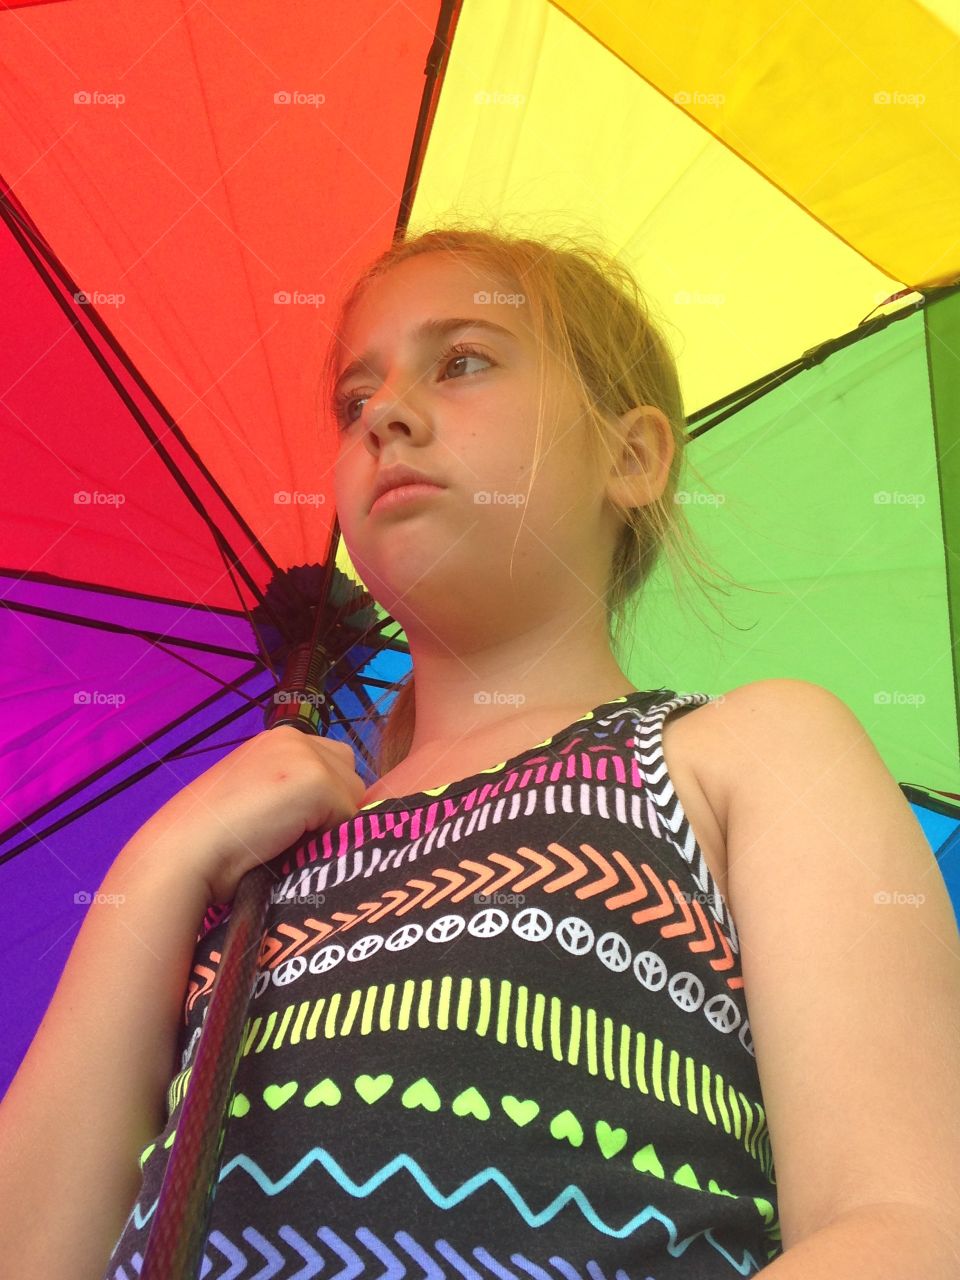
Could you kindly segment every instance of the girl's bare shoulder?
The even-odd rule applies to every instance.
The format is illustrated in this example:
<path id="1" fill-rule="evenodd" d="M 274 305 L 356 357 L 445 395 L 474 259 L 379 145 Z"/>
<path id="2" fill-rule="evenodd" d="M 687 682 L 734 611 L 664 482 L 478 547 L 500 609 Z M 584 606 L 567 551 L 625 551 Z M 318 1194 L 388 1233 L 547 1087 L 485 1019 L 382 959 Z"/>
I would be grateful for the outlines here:
<path id="1" fill-rule="evenodd" d="M 726 842 L 731 801 L 744 789 L 754 787 L 764 768 L 763 735 L 761 731 L 767 721 L 782 726 L 789 707 L 796 707 L 798 698 L 838 700 L 825 688 L 800 679 L 770 678 L 747 683 L 715 696 L 710 703 L 672 713 L 664 727 L 664 754 L 666 759 L 668 735 L 679 744 L 679 750 L 693 775 L 721 839 Z"/>

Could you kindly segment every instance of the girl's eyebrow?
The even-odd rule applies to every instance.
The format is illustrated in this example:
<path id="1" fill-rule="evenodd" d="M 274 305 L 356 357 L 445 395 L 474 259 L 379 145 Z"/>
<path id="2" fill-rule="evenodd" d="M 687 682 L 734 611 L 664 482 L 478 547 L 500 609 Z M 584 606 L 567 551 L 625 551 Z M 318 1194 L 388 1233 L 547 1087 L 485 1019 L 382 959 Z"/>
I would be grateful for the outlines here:
<path id="1" fill-rule="evenodd" d="M 414 340 L 420 340 L 424 338 L 436 339 L 466 328 L 483 328 L 517 341 L 518 337 L 514 332 L 489 320 L 478 318 L 448 317 L 446 318 L 432 318 L 423 322 L 412 331 Z M 355 374 L 367 370 L 374 370 L 378 362 L 378 358 L 375 352 L 368 351 L 362 356 L 350 362 L 338 377 L 333 389 L 335 394 L 343 383 Z"/>

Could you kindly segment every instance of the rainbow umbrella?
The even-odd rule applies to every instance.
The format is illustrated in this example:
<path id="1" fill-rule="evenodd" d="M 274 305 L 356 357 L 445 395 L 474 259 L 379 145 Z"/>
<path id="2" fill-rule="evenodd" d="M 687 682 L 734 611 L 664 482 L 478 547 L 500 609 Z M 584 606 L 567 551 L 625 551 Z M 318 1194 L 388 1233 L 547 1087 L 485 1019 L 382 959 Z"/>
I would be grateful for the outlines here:
<path id="1" fill-rule="evenodd" d="M 786 675 L 827 685 L 858 714 L 924 826 L 955 903 L 960 903 L 960 771 L 957 631 L 960 594 L 960 105 L 957 13 L 942 2 L 781 6 L 765 0 L 671 5 L 417 0 L 300 6 L 63 3 L 0 3 L 0 411 L 6 480 L 0 517 L 4 804 L 0 870 L 1 924 L 17 958 L 4 980 L 3 1087 L 14 1073 L 56 984 L 92 893 L 127 838 L 180 787 L 262 726 L 278 673 L 263 635 L 323 564 L 356 576 L 335 531 L 328 437 L 317 406 L 319 367 L 337 305 L 353 275 L 394 237 L 455 217 L 495 218 L 529 232 L 596 230 L 633 268 L 667 327 L 679 361 L 698 475 L 683 493 L 695 530 L 717 562 L 751 590 L 727 600 L 728 627 L 691 614 L 662 570 L 638 606 L 625 670 L 635 686 L 721 691 L 755 679 Z M 390 646 L 371 658 L 337 712 L 342 732 L 405 671 L 402 650 Z"/>

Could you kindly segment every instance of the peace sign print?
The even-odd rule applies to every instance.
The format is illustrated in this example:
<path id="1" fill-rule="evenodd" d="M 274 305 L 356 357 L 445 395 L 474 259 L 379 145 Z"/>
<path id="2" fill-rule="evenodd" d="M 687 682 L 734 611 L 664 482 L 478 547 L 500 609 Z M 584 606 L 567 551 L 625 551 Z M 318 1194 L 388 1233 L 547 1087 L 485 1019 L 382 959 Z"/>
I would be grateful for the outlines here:
<path id="1" fill-rule="evenodd" d="M 711 1025 L 717 1030 L 723 1033 L 728 1033 L 736 1029 L 741 1020 L 741 1014 L 732 998 L 726 993 L 718 993 L 711 997 L 704 1006 L 704 1013 Z"/>
<path id="2" fill-rule="evenodd" d="M 465 921 L 462 916 L 455 914 L 449 914 L 435 920 L 426 930 L 426 939 L 432 942 L 448 942 L 459 936 L 465 927 Z"/>
<path id="3" fill-rule="evenodd" d="M 347 961 L 357 961 L 366 959 L 380 949 L 383 944 L 383 938 L 379 935 L 371 933 L 361 937 L 354 942 L 347 953 Z"/>
<path id="4" fill-rule="evenodd" d="M 324 973 L 334 968 L 343 958 L 346 953 L 344 948 L 340 944 L 332 943 L 323 947 L 312 956 L 308 967 L 312 973 Z"/>
<path id="5" fill-rule="evenodd" d="M 660 991 L 667 981 L 667 973 L 665 961 L 656 953 L 649 951 L 641 951 L 635 958 L 633 964 L 634 973 L 639 982 L 650 991 Z"/>
<path id="6" fill-rule="evenodd" d="M 522 909 L 514 918 L 512 924 L 513 931 L 523 940 L 533 942 L 541 942 L 550 936 L 553 927 L 552 918 L 542 909 L 535 907 Z"/>
<path id="7" fill-rule="evenodd" d="M 283 961 L 276 970 L 273 976 L 274 984 L 278 986 L 288 985 L 301 976 L 307 970 L 307 962 L 301 955 Z"/>
<path id="8" fill-rule="evenodd" d="M 632 954 L 626 940 L 618 933 L 611 931 L 605 933 L 597 940 L 596 947 L 597 954 L 606 967 L 616 972 L 622 972 L 629 967 Z"/>
<path id="9" fill-rule="evenodd" d="M 423 933 L 423 928 L 419 924 L 409 923 L 396 929 L 388 937 L 386 941 L 386 948 L 393 951 L 405 949 L 417 942 Z"/>
<path id="10" fill-rule="evenodd" d="M 508 923 L 508 918 L 505 912 L 497 908 L 485 908 L 474 916 L 468 925 L 468 931 L 474 936 L 487 938 L 496 936 L 506 928 Z"/>
<path id="11" fill-rule="evenodd" d="M 700 978 L 688 971 L 679 971 L 669 980 L 668 991 L 678 1008 L 686 1012 L 693 1012 L 700 1008 L 704 997 L 704 985 Z"/>
<path id="12" fill-rule="evenodd" d="M 594 940 L 594 931 L 585 920 L 575 916 L 570 916 L 561 920 L 557 926 L 556 935 L 559 942 L 570 953 L 576 955 L 583 955 L 592 948 Z"/>

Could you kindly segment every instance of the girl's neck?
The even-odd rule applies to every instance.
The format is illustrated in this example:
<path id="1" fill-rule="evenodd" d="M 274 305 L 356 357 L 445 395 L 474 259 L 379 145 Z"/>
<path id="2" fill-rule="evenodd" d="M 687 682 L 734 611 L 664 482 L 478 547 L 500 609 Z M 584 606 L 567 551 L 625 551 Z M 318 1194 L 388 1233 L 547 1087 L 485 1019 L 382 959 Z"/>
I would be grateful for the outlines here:
<path id="1" fill-rule="evenodd" d="M 452 743 L 471 743 L 478 751 L 487 742 L 497 743 L 511 740 L 519 736 L 531 742 L 542 739 L 597 706 L 634 691 L 634 686 L 619 670 L 615 676 L 593 684 L 584 682 L 574 693 L 558 691 L 551 697 L 524 698 L 522 702 L 498 701 L 491 694 L 489 701 L 465 705 L 445 705 L 422 718 L 424 702 L 418 685 L 417 692 L 417 724 L 408 758 L 428 759 L 451 749 Z M 540 732 L 544 723 L 554 727 L 546 733 Z M 437 724 L 446 727 L 437 731 Z M 429 729 L 424 728 L 424 718 Z"/>

